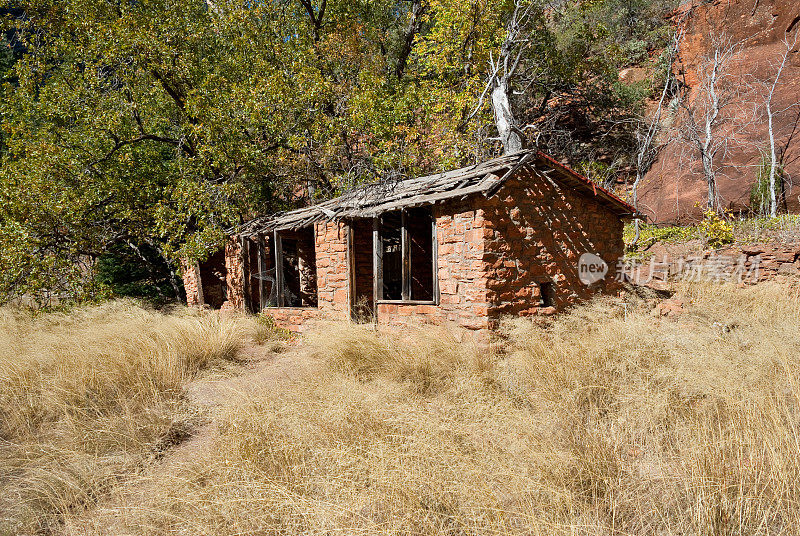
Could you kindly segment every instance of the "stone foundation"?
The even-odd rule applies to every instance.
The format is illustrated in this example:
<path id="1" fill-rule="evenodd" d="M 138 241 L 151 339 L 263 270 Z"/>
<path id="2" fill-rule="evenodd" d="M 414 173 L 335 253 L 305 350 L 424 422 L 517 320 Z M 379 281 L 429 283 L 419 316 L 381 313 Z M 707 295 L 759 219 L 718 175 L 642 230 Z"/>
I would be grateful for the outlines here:
<path id="1" fill-rule="evenodd" d="M 307 330 L 317 320 L 322 316 L 318 308 L 265 308 L 263 314 L 272 318 L 277 326 L 295 333 L 301 333 Z"/>

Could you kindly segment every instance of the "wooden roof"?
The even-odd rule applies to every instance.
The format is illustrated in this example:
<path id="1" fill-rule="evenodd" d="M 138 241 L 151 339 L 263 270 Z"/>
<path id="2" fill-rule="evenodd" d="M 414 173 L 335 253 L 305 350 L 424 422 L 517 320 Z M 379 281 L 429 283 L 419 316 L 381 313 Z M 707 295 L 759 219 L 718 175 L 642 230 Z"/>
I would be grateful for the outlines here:
<path id="1" fill-rule="evenodd" d="M 604 189 L 538 150 L 527 150 L 510 155 L 506 155 L 472 166 L 433 175 L 397 181 L 389 181 L 364 185 L 333 199 L 311 206 L 257 218 L 245 223 L 236 230 L 235 234 L 250 236 L 275 230 L 296 230 L 324 220 L 374 217 L 384 212 L 431 204 L 455 198 L 463 198 L 475 194 L 494 195 L 505 181 L 525 166 L 552 181 L 595 197 L 621 217 L 631 217 L 636 215 L 636 209 L 612 193 Z"/>

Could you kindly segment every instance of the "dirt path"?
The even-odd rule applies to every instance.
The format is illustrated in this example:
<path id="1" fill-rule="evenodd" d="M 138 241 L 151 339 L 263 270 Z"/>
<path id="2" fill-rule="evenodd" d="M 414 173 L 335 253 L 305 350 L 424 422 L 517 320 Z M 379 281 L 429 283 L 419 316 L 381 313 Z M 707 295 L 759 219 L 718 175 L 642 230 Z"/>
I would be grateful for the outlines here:
<path id="1" fill-rule="evenodd" d="M 305 348 L 297 342 L 288 342 L 273 346 L 246 345 L 240 352 L 241 363 L 222 370 L 211 371 L 185 386 L 186 396 L 196 417 L 190 435 L 168 449 L 146 466 L 141 473 L 130 477 L 116 487 L 94 508 L 66 520 L 64 533 L 71 535 L 86 535 L 111 534 L 122 536 L 132 534 L 129 528 L 125 526 L 121 511 L 143 508 L 154 484 L 181 473 L 184 466 L 189 466 L 199 459 L 206 459 L 206 453 L 215 447 L 218 418 L 221 412 L 251 392 L 277 388 L 280 383 L 300 378 L 313 362 Z"/>

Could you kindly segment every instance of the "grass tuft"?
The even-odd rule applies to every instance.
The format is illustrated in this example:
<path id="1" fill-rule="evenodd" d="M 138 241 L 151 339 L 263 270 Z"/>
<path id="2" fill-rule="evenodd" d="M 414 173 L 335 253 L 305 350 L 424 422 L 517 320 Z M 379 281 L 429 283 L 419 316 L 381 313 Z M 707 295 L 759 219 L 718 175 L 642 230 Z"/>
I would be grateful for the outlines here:
<path id="1" fill-rule="evenodd" d="M 32 316 L 16 309 L 0 309 L 0 512 L 0 528 L 13 532 L 49 531 L 71 513 L 89 507 L 124 475 L 134 472 L 149 458 L 189 434 L 189 415 L 183 396 L 182 386 L 202 370 L 222 361 L 235 359 L 244 334 L 242 321 L 183 310 L 169 316 L 142 308 L 130 302 L 120 301 L 61 313 Z"/>

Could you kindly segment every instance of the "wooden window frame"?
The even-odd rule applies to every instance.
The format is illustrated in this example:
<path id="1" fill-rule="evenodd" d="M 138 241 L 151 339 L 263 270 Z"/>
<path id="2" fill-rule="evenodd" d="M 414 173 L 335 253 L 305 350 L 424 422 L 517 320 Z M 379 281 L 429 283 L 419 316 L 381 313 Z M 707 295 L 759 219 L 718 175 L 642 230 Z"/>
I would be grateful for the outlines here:
<path id="1" fill-rule="evenodd" d="M 402 288 L 401 299 L 397 300 L 383 299 L 383 248 L 381 230 L 381 215 L 375 216 L 373 220 L 373 287 L 375 304 L 433 305 L 438 306 L 440 302 L 440 297 L 438 277 L 438 245 L 436 219 L 431 213 L 431 233 L 432 241 L 431 245 L 432 267 L 432 300 L 414 300 L 410 299 L 411 291 L 411 279 L 410 237 L 408 232 L 407 209 L 401 209 L 401 226 Z"/>
<path id="2" fill-rule="evenodd" d="M 259 311 L 262 311 L 268 307 L 267 302 L 267 298 L 265 294 L 264 274 L 266 270 L 266 241 L 263 234 L 259 234 L 257 238 L 258 278 L 259 300 Z"/>
<path id="3" fill-rule="evenodd" d="M 286 309 L 319 309 L 319 301 L 316 306 L 285 306 L 285 282 L 283 270 L 284 260 L 282 242 L 282 238 L 278 230 L 273 230 L 273 245 L 275 265 L 275 278 L 276 300 L 276 306 L 267 305 L 262 307 L 262 310 L 275 309 L 279 308 Z M 316 250 L 314 253 L 316 258 Z"/>

